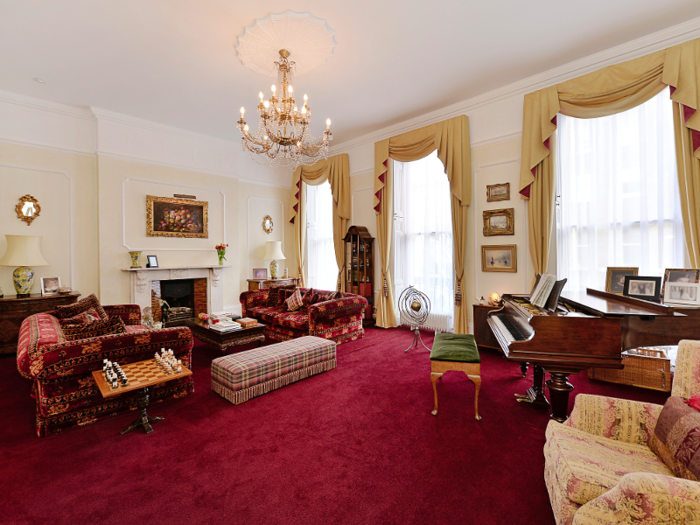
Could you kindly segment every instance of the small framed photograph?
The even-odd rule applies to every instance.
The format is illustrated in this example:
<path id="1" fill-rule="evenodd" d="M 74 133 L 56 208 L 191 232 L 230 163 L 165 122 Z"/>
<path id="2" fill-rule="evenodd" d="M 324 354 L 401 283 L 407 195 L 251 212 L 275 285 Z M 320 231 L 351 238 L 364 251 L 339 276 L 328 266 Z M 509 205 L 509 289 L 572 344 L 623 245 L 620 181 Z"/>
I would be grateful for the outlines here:
<path id="1" fill-rule="evenodd" d="M 49 295 L 56 295 L 58 292 L 58 290 L 61 286 L 60 277 L 41 277 L 41 292 L 42 296 Z"/>
<path id="2" fill-rule="evenodd" d="M 147 263 L 146 267 L 149 268 L 159 268 L 158 260 L 156 255 L 147 255 Z"/>
<path id="3" fill-rule="evenodd" d="M 517 249 L 516 245 L 484 245 L 482 248 L 482 271 L 487 272 L 506 272 L 517 273 Z"/>
<path id="4" fill-rule="evenodd" d="M 623 295 L 654 302 L 660 302 L 661 292 L 661 277 L 643 276 L 625 276 Z"/>
<path id="5" fill-rule="evenodd" d="M 665 297 L 665 290 L 667 283 L 673 282 L 676 283 L 700 283 L 700 270 L 696 269 L 665 269 L 662 290 L 661 292 L 663 297 Z"/>
<path id="6" fill-rule="evenodd" d="M 510 200 L 510 183 L 502 183 L 504 184 L 487 185 L 487 202 L 501 201 Z"/>
<path id="7" fill-rule="evenodd" d="M 624 288 L 625 276 L 637 276 L 639 268 L 631 267 L 627 268 L 623 267 L 608 267 L 607 272 L 605 290 L 606 292 L 618 294 L 623 294 Z"/>
<path id="8" fill-rule="evenodd" d="M 506 209 L 488 210 L 483 212 L 483 222 L 484 220 L 483 233 L 484 236 L 507 235 L 514 235 L 514 208 L 510 208 Z"/>
<path id="9" fill-rule="evenodd" d="M 257 269 L 253 269 L 253 278 L 256 279 L 267 279 L 268 277 L 266 268 L 259 268 Z"/>
<path id="10" fill-rule="evenodd" d="M 683 305 L 700 306 L 700 284 L 695 283 L 667 282 L 665 286 L 664 301 L 665 304 L 674 304 Z"/>

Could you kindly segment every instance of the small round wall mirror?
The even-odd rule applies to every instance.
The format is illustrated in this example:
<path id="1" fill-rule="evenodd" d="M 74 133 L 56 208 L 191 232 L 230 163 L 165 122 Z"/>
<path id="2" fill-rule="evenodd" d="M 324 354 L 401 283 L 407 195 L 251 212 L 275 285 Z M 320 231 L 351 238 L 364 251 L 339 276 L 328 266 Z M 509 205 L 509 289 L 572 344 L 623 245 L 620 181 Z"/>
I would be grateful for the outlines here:
<path id="1" fill-rule="evenodd" d="M 40 215 L 41 208 L 37 200 L 30 195 L 26 195 L 21 197 L 18 204 L 16 205 L 15 210 L 19 219 L 29 224 Z"/>
<path id="2" fill-rule="evenodd" d="M 263 218 L 262 226 L 264 231 L 268 234 L 270 234 L 273 230 L 273 222 L 270 216 L 268 215 Z"/>

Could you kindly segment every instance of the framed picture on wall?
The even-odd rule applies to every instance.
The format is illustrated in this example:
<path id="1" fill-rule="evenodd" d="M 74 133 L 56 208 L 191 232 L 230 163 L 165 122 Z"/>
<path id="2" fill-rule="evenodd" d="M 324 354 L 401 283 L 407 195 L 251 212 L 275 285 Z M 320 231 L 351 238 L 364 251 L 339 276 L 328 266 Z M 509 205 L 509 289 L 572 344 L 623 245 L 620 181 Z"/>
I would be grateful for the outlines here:
<path id="1" fill-rule="evenodd" d="M 487 202 L 501 201 L 510 200 L 510 183 L 502 183 L 504 184 L 487 185 Z"/>
<path id="2" fill-rule="evenodd" d="M 60 277 L 41 277 L 41 292 L 42 296 L 49 295 L 56 295 L 58 292 L 58 290 L 61 286 Z"/>
<path id="3" fill-rule="evenodd" d="M 256 279 L 267 279 L 268 277 L 267 271 L 268 272 L 267 268 L 256 268 L 258 269 L 253 269 L 253 278 Z"/>
<path id="4" fill-rule="evenodd" d="M 208 238 L 208 202 L 184 199 L 160 197 L 147 195 L 147 236 L 160 237 Z"/>
<path id="5" fill-rule="evenodd" d="M 638 268 L 634 267 L 608 267 L 607 270 L 605 291 L 610 293 L 621 294 L 623 293 L 624 289 L 625 276 L 638 276 Z"/>
<path id="6" fill-rule="evenodd" d="M 506 209 L 488 210 L 483 212 L 483 222 L 484 220 L 483 233 L 484 236 L 507 235 L 514 235 L 514 208 L 510 208 Z"/>
<path id="7" fill-rule="evenodd" d="M 482 249 L 482 271 L 487 272 L 508 272 L 517 273 L 517 249 L 516 245 L 485 245 L 481 247 Z"/>

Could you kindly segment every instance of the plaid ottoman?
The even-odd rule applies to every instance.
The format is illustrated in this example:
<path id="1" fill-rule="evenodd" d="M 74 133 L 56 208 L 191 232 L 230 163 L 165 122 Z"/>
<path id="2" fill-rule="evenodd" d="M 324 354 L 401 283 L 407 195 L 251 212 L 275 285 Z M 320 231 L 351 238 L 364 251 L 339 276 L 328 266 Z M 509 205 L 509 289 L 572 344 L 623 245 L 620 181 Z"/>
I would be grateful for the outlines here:
<path id="1" fill-rule="evenodd" d="M 288 341 L 214 359 L 211 366 L 212 390 L 235 405 L 308 377 L 336 368 L 336 343 L 331 340 L 310 336 L 306 336 Z"/>

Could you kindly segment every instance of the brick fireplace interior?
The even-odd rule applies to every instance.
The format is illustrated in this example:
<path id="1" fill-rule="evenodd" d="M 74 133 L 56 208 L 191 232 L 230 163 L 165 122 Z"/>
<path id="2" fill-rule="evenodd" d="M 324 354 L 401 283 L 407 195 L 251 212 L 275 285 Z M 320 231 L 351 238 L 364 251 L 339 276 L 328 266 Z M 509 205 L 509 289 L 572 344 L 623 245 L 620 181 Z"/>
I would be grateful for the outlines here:
<path id="1" fill-rule="evenodd" d="M 178 312 L 177 320 L 169 322 L 167 326 L 175 326 L 183 323 L 186 318 L 197 318 L 200 313 L 207 313 L 207 279 L 202 277 L 197 279 L 187 279 L 152 281 L 151 286 L 151 306 L 155 323 L 162 321 L 162 310 L 159 304 L 159 299 L 166 301 L 172 310 Z"/>

